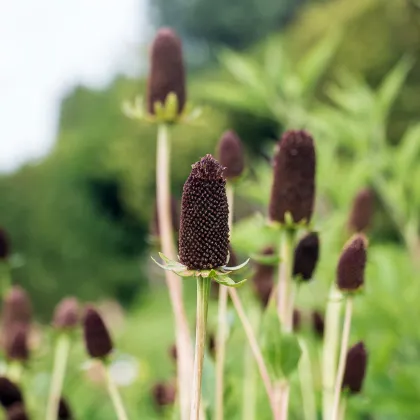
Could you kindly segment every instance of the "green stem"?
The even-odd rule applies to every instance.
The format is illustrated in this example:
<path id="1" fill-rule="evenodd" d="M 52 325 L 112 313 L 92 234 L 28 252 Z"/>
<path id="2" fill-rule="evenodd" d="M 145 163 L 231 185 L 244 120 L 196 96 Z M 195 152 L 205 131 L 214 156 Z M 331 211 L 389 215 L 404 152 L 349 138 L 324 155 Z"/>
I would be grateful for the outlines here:
<path id="1" fill-rule="evenodd" d="M 341 343 L 341 348 L 336 380 L 335 384 L 334 397 L 333 403 L 331 420 L 339 420 L 339 410 L 341 391 L 342 384 L 345 368 L 351 326 L 352 310 L 352 298 L 350 295 L 346 300 L 346 304 L 345 311 L 343 329 Z"/>
<path id="2" fill-rule="evenodd" d="M 54 364 L 51 384 L 46 416 L 46 420 L 56 420 L 58 415 L 59 401 L 61 397 L 62 390 L 66 369 L 70 348 L 70 339 L 67 333 L 62 333 L 58 338 L 55 349 Z"/>
<path id="3" fill-rule="evenodd" d="M 177 354 L 177 374 L 179 402 L 181 420 L 187 420 L 190 407 L 190 396 L 192 372 L 192 363 L 193 357 L 191 337 L 182 297 L 182 284 L 180 278 L 171 271 L 165 271 L 165 276 L 173 312 L 174 316 Z M 156 167 L 157 202 L 161 244 L 163 253 L 170 258 L 175 260 L 177 255 L 174 245 L 172 226 L 170 191 L 170 144 L 169 127 L 161 123 L 158 127 L 157 162 Z"/>
<path id="4" fill-rule="evenodd" d="M 333 404 L 334 394 L 334 390 L 337 368 L 337 362 L 339 349 L 340 329 L 340 321 L 343 304 L 343 297 L 334 284 L 331 285 L 326 310 L 324 339 L 322 355 L 322 364 L 323 404 L 323 420 L 331 420 L 331 409 Z"/>
<path id="5" fill-rule="evenodd" d="M 200 417 L 200 413 L 201 393 L 204 356 L 206 345 L 207 314 L 208 312 L 208 302 L 210 286 L 210 279 L 199 276 L 196 280 L 197 282 L 197 302 L 196 325 L 196 334 L 195 353 L 193 377 L 192 399 L 190 416 L 190 420 L 198 420 Z"/>
<path id="6" fill-rule="evenodd" d="M 224 380 L 225 358 L 227 334 L 227 316 L 228 294 L 227 286 L 220 285 L 219 288 L 218 313 L 218 326 L 216 344 L 216 366 L 215 397 L 216 401 L 215 416 L 215 420 L 223 420 L 224 416 L 224 404 L 223 400 L 224 392 Z M 227 195 L 229 207 L 229 224 L 230 232 L 232 231 L 233 217 L 234 193 L 233 185 L 229 182 L 227 185 Z"/>
<path id="7" fill-rule="evenodd" d="M 302 352 L 301 358 L 298 366 L 300 386 L 301 386 L 302 402 L 304 417 L 305 420 L 317 420 L 316 406 L 316 402 L 314 388 L 314 384 L 312 372 L 312 366 L 308 347 L 306 341 L 303 339 L 299 339 Z"/>
<path id="8" fill-rule="evenodd" d="M 103 367 L 105 375 L 107 390 L 115 411 L 118 420 L 128 420 L 128 416 L 127 416 L 123 402 L 121 396 L 115 383 L 113 380 L 107 365 L 103 361 Z"/>

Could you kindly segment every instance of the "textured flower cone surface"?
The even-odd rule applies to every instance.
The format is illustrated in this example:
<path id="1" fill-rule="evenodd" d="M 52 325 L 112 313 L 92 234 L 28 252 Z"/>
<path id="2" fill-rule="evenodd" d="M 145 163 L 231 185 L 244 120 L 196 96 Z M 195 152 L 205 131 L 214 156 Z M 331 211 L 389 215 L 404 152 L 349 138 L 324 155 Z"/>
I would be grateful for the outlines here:
<path id="1" fill-rule="evenodd" d="M 174 93 L 178 100 L 178 112 L 181 113 L 184 107 L 186 99 L 185 84 L 185 73 L 182 55 L 182 46 L 181 41 L 174 31 L 168 28 L 161 28 L 158 32 L 152 44 L 150 57 L 151 65 L 148 82 L 147 97 L 147 106 L 149 114 L 155 114 L 154 106 L 156 102 L 164 104 L 169 93 Z"/>
<path id="2" fill-rule="evenodd" d="M 29 329 L 27 325 L 20 324 L 16 323 L 8 328 L 5 332 L 5 342 L 4 344 L 6 357 L 10 360 L 14 360 L 24 362 L 29 359 L 29 350 L 28 343 Z"/>
<path id="3" fill-rule="evenodd" d="M 7 378 L 3 376 L 0 376 L 0 404 L 6 409 L 12 406 L 17 403 L 23 403 L 23 397 L 19 387 L 12 382 Z"/>
<path id="4" fill-rule="evenodd" d="M 179 237 L 179 261 L 190 269 L 201 270 L 216 268 L 225 265 L 227 261 L 229 245 L 229 228 L 228 221 L 229 211 L 226 193 L 226 181 L 223 175 L 223 166 L 210 155 L 206 155 L 200 161 L 193 165 L 191 173 L 184 185 L 182 198 L 180 232 Z"/>
<path id="5" fill-rule="evenodd" d="M 361 232 L 366 230 L 371 224 L 374 212 L 374 195 L 372 190 L 367 188 L 362 190 L 356 195 L 354 199 L 353 204 L 348 223 L 349 228 L 351 232 Z"/>
<path id="6" fill-rule="evenodd" d="M 314 311 L 312 314 L 312 326 L 313 330 L 316 335 L 317 336 L 322 339 L 324 335 L 324 331 L 325 327 L 324 318 L 321 313 L 317 312 L 319 311 Z"/>
<path id="7" fill-rule="evenodd" d="M 0 261 L 5 260 L 9 257 L 10 250 L 10 246 L 8 236 L 5 230 L 1 228 L 0 229 Z"/>
<path id="8" fill-rule="evenodd" d="M 253 287 L 255 294 L 261 303 L 263 307 L 267 306 L 269 299 L 271 295 L 274 283 L 274 265 L 268 264 L 257 263 L 255 266 L 255 272 L 252 281 Z M 273 247 L 267 247 L 263 250 L 262 254 L 266 256 L 274 255 L 275 251 Z"/>
<path id="9" fill-rule="evenodd" d="M 226 179 L 233 179 L 240 176 L 244 169 L 244 154 L 242 145 L 241 141 L 237 135 L 234 131 L 226 131 L 222 136 L 219 142 L 218 149 L 218 155 L 219 161 L 224 168 L 224 175 Z"/>
<path id="10" fill-rule="evenodd" d="M 56 307 L 53 319 L 53 326 L 58 329 L 71 329 L 77 327 L 79 323 L 79 304 L 76 298 L 69 297 L 62 300 Z"/>
<path id="11" fill-rule="evenodd" d="M 69 406 L 67 402 L 64 398 L 60 398 L 58 410 L 58 420 L 71 420 L 73 417 Z"/>
<path id="12" fill-rule="evenodd" d="M 366 371 L 367 361 L 367 353 L 363 342 L 360 342 L 350 348 L 347 354 L 344 376 L 343 375 L 342 390 L 348 390 L 352 394 L 356 394 L 361 392 Z"/>
<path id="13" fill-rule="evenodd" d="M 295 249 L 294 254 L 293 276 L 299 276 L 300 279 L 306 281 L 310 280 L 313 276 L 314 271 L 319 257 L 319 238 L 317 233 L 309 233 L 301 239 Z"/>
<path id="14" fill-rule="evenodd" d="M 345 291 L 355 291 L 362 287 L 364 283 L 364 275 L 367 256 L 366 245 L 367 247 L 367 239 L 362 235 L 357 235 L 351 239 L 342 252 L 337 267 L 337 285 L 340 290 Z"/>
<path id="15" fill-rule="evenodd" d="M 83 321 L 84 339 L 87 352 L 93 358 L 103 358 L 107 356 L 111 353 L 113 346 L 111 338 L 107 328 L 102 318 L 94 308 L 88 307 L 86 310 Z"/>
<path id="16" fill-rule="evenodd" d="M 26 412 L 25 408 L 23 404 L 17 403 L 12 406 L 8 409 L 6 414 L 7 416 L 7 420 L 29 420 L 29 417 Z"/>
<path id="17" fill-rule="evenodd" d="M 316 159 L 313 139 L 306 131 L 288 131 L 282 137 L 279 148 L 274 158 L 274 178 L 271 193 L 271 198 L 269 208 L 269 215 L 271 220 L 284 223 L 286 212 L 290 213 L 295 223 L 305 220 L 309 222 L 311 218 L 313 210 L 315 193 L 315 173 Z"/>

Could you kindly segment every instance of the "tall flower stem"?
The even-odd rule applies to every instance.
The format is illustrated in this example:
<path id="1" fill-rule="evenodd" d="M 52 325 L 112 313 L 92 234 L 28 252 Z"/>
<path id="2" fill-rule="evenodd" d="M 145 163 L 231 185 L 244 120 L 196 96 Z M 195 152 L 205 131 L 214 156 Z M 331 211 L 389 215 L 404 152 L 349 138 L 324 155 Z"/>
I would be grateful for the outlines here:
<path id="1" fill-rule="evenodd" d="M 122 399 L 117 387 L 110 373 L 108 366 L 103 361 L 103 367 L 105 375 L 106 383 L 108 394 L 114 407 L 115 412 L 118 420 L 128 420 L 128 419 Z"/>
<path id="2" fill-rule="evenodd" d="M 275 405 L 273 397 L 273 391 L 269 373 L 263 358 L 262 353 L 250 322 L 246 315 L 236 289 L 232 288 L 229 288 L 228 291 L 236 311 L 241 322 L 248 340 L 251 349 L 253 354 L 261 377 L 266 391 L 273 414 L 275 413 Z"/>
<path id="3" fill-rule="evenodd" d="M 196 325 L 196 334 L 195 353 L 193 377 L 192 400 L 191 407 L 190 420 L 198 420 L 200 417 L 200 405 L 201 399 L 202 377 L 206 344 L 207 315 L 208 311 L 208 302 L 211 279 L 202 277 L 197 277 L 197 302 Z"/>
<path id="4" fill-rule="evenodd" d="M 352 313 L 352 297 L 348 296 L 346 299 L 345 311 L 343 329 L 341 343 L 341 348 L 339 361 L 336 380 L 335 382 L 334 397 L 332 409 L 332 413 L 331 420 L 339 420 L 339 409 L 340 401 L 341 389 L 345 367 L 350 333 Z"/>
<path id="5" fill-rule="evenodd" d="M 216 385 L 215 393 L 216 399 L 215 420 L 223 420 L 224 416 L 224 404 L 223 400 L 224 390 L 224 372 L 226 348 L 227 332 L 227 316 L 228 294 L 227 286 L 220 285 L 219 289 L 218 312 L 218 324 L 216 344 L 216 376 L 215 387 Z M 233 218 L 234 194 L 234 189 L 232 184 L 228 182 L 226 191 L 229 207 L 229 226 L 230 232 L 232 232 Z"/>
<path id="6" fill-rule="evenodd" d="M 299 340 L 302 351 L 301 359 L 300 359 L 298 368 L 299 378 L 301 388 L 302 400 L 303 412 L 305 420 L 317 420 L 316 406 L 316 402 L 314 388 L 314 383 L 312 373 L 312 368 L 310 356 L 308 347 L 306 341 L 303 339 Z"/>
<path id="7" fill-rule="evenodd" d="M 294 293 L 292 279 L 293 256 L 295 241 L 295 231 L 287 228 L 282 233 L 280 248 L 280 256 L 278 285 L 277 308 L 282 330 L 287 333 L 293 332 L 293 323 Z M 289 388 L 289 384 L 286 379 L 276 384 L 276 393 L 280 401 L 280 411 L 278 418 L 285 420 L 288 418 Z"/>
<path id="8" fill-rule="evenodd" d="M 333 283 L 330 290 L 326 309 L 324 341 L 323 345 L 322 360 L 321 366 L 322 366 L 323 400 L 323 420 L 331 420 L 331 409 L 333 404 L 335 383 L 337 370 L 337 362 L 339 350 L 340 330 L 340 322 L 343 303 L 343 296 Z"/>
<path id="9" fill-rule="evenodd" d="M 187 420 L 190 406 L 190 397 L 193 355 L 192 350 L 192 342 L 182 298 L 182 284 L 180 279 L 177 275 L 170 271 L 165 271 L 166 280 L 174 316 L 176 340 L 177 352 L 177 374 L 179 401 L 181 416 L 181 420 Z M 163 253 L 170 258 L 175 260 L 177 254 L 174 245 L 172 226 L 170 195 L 170 152 L 169 127 L 161 123 L 158 127 L 157 159 L 156 166 L 157 201 L 159 225 L 161 236 L 161 241 Z"/>
<path id="10" fill-rule="evenodd" d="M 54 364 L 51 384 L 46 416 L 46 420 L 56 420 L 58 415 L 59 401 L 61 397 L 63 384 L 65 376 L 66 369 L 70 348 L 70 338 L 67 333 L 61 333 L 57 340 L 55 348 Z"/>

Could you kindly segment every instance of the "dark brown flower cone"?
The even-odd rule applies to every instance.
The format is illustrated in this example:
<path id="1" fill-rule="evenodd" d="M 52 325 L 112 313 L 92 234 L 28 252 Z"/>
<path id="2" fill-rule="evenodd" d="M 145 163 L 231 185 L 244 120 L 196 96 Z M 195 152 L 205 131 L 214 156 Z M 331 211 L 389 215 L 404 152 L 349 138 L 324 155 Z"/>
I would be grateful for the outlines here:
<path id="1" fill-rule="evenodd" d="M 223 175 L 223 167 L 211 155 L 207 155 L 194 165 L 191 172 L 184 185 L 182 198 L 180 232 L 179 237 L 179 261 L 190 269 L 205 270 L 223 266 L 227 263 L 229 240 L 229 226 L 228 221 L 229 211 L 226 193 L 226 181 Z"/>
<path id="2" fill-rule="evenodd" d="M 304 281 L 308 281 L 313 278 L 313 273 L 316 267 L 318 261 L 319 255 L 319 238 L 317 233 L 313 232 L 308 234 L 301 239 L 297 245 L 294 252 L 294 257 L 293 276 L 298 278 Z"/>
<path id="3" fill-rule="evenodd" d="M 10 244 L 8 236 L 6 232 L 3 228 L 0 228 L 0 262 L 8 259 L 10 252 Z"/>
<path id="4" fill-rule="evenodd" d="M 286 212 L 290 213 L 294 222 L 297 223 L 303 221 L 309 222 L 311 219 L 314 205 L 315 191 L 315 176 L 316 158 L 313 138 L 306 131 L 291 131 L 286 132 L 281 139 L 280 146 L 274 158 L 274 178 L 271 193 L 271 198 L 269 208 L 269 217 L 273 221 L 284 223 Z"/>
<path id="5" fill-rule="evenodd" d="M 62 300 L 57 306 L 54 313 L 53 320 L 53 326 L 58 329 L 65 330 L 73 329 L 79 325 L 80 319 L 80 309 L 79 304 L 76 298 L 72 297 L 69 297 Z"/>
<path id="6" fill-rule="evenodd" d="M 29 417 L 27 413 L 23 404 L 17 403 L 10 407 L 6 412 L 7 420 L 29 420 Z"/>
<path id="7" fill-rule="evenodd" d="M 366 371 L 367 363 L 367 353 L 363 342 L 360 342 L 350 348 L 347 354 L 344 376 L 343 375 L 342 390 L 348 390 L 352 394 L 356 394 L 361 392 Z"/>
<path id="8" fill-rule="evenodd" d="M 237 134 L 233 131 L 226 131 L 222 136 L 219 142 L 218 147 L 218 155 L 219 161 L 224 168 L 224 174 L 225 178 L 229 180 L 239 177 L 243 172 L 245 163 L 244 158 L 244 153 L 242 143 L 240 139 Z"/>
<path id="9" fill-rule="evenodd" d="M 0 403 L 4 408 L 8 409 L 15 404 L 19 403 L 23 404 L 24 400 L 21 392 L 18 386 L 11 381 L 7 378 L 3 376 L 0 376 Z"/>
<path id="10" fill-rule="evenodd" d="M 92 307 L 88 307 L 85 312 L 83 321 L 84 339 L 87 352 L 93 358 L 104 358 L 112 352 L 113 346 L 109 332 L 100 314 Z"/>
<path id="11" fill-rule="evenodd" d="M 25 362 L 29 359 L 29 348 L 28 344 L 29 332 L 29 327 L 23 324 L 15 323 L 8 328 L 5 332 L 5 340 L 4 344 L 6 357 L 10 360 Z"/>
<path id="12" fill-rule="evenodd" d="M 274 272 L 275 268 L 273 265 L 257 263 L 255 266 L 255 272 L 252 281 L 253 287 L 255 294 L 263 307 L 265 308 L 269 301 L 272 291 L 274 284 Z M 273 247 L 268 247 L 263 250 L 262 254 L 266 256 L 274 255 L 275 251 Z"/>
<path id="13" fill-rule="evenodd" d="M 4 299 L 2 314 L 2 322 L 4 327 L 11 324 L 15 323 L 30 324 L 32 316 L 32 307 L 31 302 L 27 293 L 22 287 L 18 286 L 13 286 L 6 295 Z"/>
<path id="14" fill-rule="evenodd" d="M 64 398 L 60 398 L 58 410 L 58 420 L 69 420 L 73 419 L 72 413 L 70 407 L 67 402 Z"/>
<path id="15" fill-rule="evenodd" d="M 174 404 L 176 395 L 176 391 L 175 386 L 171 383 L 158 382 L 153 386 L 152 391 L 152 397 L 156 408 L 160 410 L 167 406 Z"/>
<path id="16" fill-rule="evenodd" d="M 174 232 L 179 232 L 179 202 L 171 195 L 171 212 L 172 224 L 172 228 Z M 153 236 L 160 237 L 160 230 L 158 212 L 157 201 L 155 204 L 154 215 L 153 220 L 151 226 L 151 233 Z"/>
<path id="17" fill-rule="evenodd" d="M 364 283 L 364 276 L 367 257 L 367 240 L 363 235 L 359 234 L 354 236 L 344 248 L 340 257 L 337 268 L 337 285 L 340 290 L 345 291 L 355 291 L 361 288 Z"/>
<path id="18" fill-rule="evenodd" d="M 316 336 L 322 339 L 323 339 L 325 326 L 324 319 L 323 315 L 319 312 L 315 310 L 312 314 L 312 327 L 314 332 Z"/>
<path id="19" fill-rule="evenodd" d="M 353 201 L 352 211 L 351 211 L 348 223 L 349 230 L 352 232 L 359 232 L 366 231 L 371 224 L 374 212 L 374 203 L 375 199 L 373 191 L 367 188 L 365 188 L 358 192 Z"/>
<path id="20" fill-rule="evenodd" d="M 149 113 L 155 115 L 155 109 L 154 107 L 156 102 L 164 104 L 169 93 L 174 93 L 178 100 L 178 113 L 181 113 L 185 105 L 186 100 L 185 81 L 185 72 L 182 54 L 182 46 L 181 41 L 174 31 L 168 28 L 164 28 L 159 30 L 152 44 L 150 56 L 150 68 L 147 91 L 147 108 Z"/>

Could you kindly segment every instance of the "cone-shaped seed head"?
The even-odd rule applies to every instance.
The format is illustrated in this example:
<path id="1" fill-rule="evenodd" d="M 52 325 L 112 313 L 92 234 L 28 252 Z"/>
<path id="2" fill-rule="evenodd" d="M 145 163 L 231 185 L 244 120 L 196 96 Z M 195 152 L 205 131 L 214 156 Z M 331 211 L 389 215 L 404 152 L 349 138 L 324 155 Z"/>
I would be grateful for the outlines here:
<path id="1" fill-rule="evenodd" d="M 10 249 L 9 241 L 8 236 L 5 230 L 1 228 L 0 229 L 0 261 L 5 260 L 9 257 Z"/>
<path id="2" fill-rule="evenodd" d="M 372 190 L 366 188 L 358 192 L 354 199 L 351 213 L 349 219 L 348 224 L 350 232 L 361 232 L 366 230 L 370 225 L 373 217 L 374 211 L 374 194 Z"/>
<path id="3" fill-rule="evenodd" d="M 4 344 L 6 357 L 10 360 L 14 360 L 24 362 L 29 359 L 29 351 L 28 342 L 29 330 L 28 326 L 23 324 L 16 323 L 8 327 L 5 331 L 5 340 Z"/>
<path id="4" fill-rule="evenodd" d="M 367 240 L 363 235 L 359 234 L 352 238 L 343 250 L 338 263 L 337 270 L 337 285 L 340 290 L 345 291 L 355 291 L 362 287 L 364 283 L 364 274 L 367 257 L 367 253 L 366 249 L 367 245 Z"/>
<path id="5" fill-rule="evenodd" d="M 272 265 L 257 263 L 255 266 L 255 272 L 253 278 L 253 285 L 254 291 L 257 297 L 260 301 L 263 307 L 267 306 L 273 288 L 274 280 L 273 278 L 274 274 L 274 266 Z M 262 254 L 266 256 L 274 255 L 275 251 L 273 247 L 268 247 L 263 250 Z"/>
<path id="6" fill-rule="evenodd" d="M 307 281 L 311 279 L 317 263 L 319 255 L 319 238 L 317 233 L 313 232 L 303 237 L 299 242 L 295 249 L 294 253 L 294 257 L 293 276 L 298 276 L 302 280 Z"/>
<path id="7" fill-rule="evenodd" d="M 366 370 L 367 362 L 367 353 L 363 342 L 360 342 L 350 348 L 347 354 L 344 376 L 343 375 L 342 389 L 347 389 L 352 394 L 360 393 L 362 388 Z"/>
<path id="8" fill-rule="evenodd" d="M 2 314 L 2 319 L 3 325 L 6 329 L 6 326 L 16 323 L 16 322 L 28 325 L 31 321 L 32 315 L 32 307 L 31 302 L 27 293 L 24 289 L 19 286 L 13 286 L 10 290 L 5 297 L 4 302 Z"/>
<path id="9" fill-rule="evenodd" d="M 71 420 L 73 417 L 69 406 L 67 402 L 64 398 L 60 398 L 59 402 L 58 413 L 58 420 Z"/>
<path id="10" fill-rule="evenodd" d="M 107 356 L 111 353 L 113 346 L 111 338 L 107 328 L 102 318 L 96 310 L 92 307 L 88 307 L 85 312 L 83 321 L 84 339 L 87 352 L 93 358 L 103 358 Z"/>
<path id="11" fill-rule="evenodd" d="M 29 417 L 26 412 L 25 408 L 23 404 L 17 403 L 10 407 L 7 411 L 7 420 L 29 420 Z"/>
<path id="12" fill-rule="evenodd" d="M 274 177 L 269 208 L 269 215 L 271 220 L 284 223 L 286 213 L 289 212 L 296 223 L 305 220 L 309 222 L 311 218 L 313 210 L 315 193 L 315 173 L 316 159 L 313 139 L 309 134 L 304 131 L 288 131 L 282 137 L 279 148 L 274 158 Z"/>
<path id="13" fill-rule="evenodd" d="M 313 330 L 316 335 L 317 336 L 322 339 L 324 335 L 325 324 L 323 315 L 319 312 L 315 310 L 312 314 L 312 326 Z"/>
<path id="14" fill-rule="evenodd" d="M 172 228 L 174 232 L 179 232 L 179 202 L 171 195 L 171 212 L 172 224 Z M 158 237 L 160 236 L 160 229 L 158 213 L 158 205 L 156 201 L 155 206 L 154 215 L 151 227 L 151 234 Z"/>
<path id="15" fill-rule="evenodd" d="M 154 402 L 157 408 L 162 408 L 166 406 L 174 404 L 176 394 L 176 390 L 173 384 L 160 382 L 153 386 L 152 390 L 152 394 Z"/>
<path id="16" fill-rule="evenodd" d="M 240 176 L 244 169 L 244 156 L 243 147 L 241 141 L 237 135 L 234 131 L 226 131 L 222 136 L 219 142 L 218 149 L 218 155 L 219 161 L 224 168 L 224 175 L 227 180 L 232 179 Z"/>
<path id="17" fill-rule="evenodd" d="M 215 268 L 225 265 L 227 261 L 229 241 L 229 228 L 228 221 L 229 211 L 226 193 L 226 181 L 223 175 L 223 167 L 211 155 L 207 155 L 194 165 L 191 172 L 184 185 L 182 198 L 180 232 L 179 237 L 179 260 L 190 269 L 203 270 Z"/>
<path id="18" fill-rule="evenodd" d="M 177 96 L 178 102 L 178 112 L 181 113 L 184 107 L 186 99 L 185 84 L 185 73 L 182 55 L 182 46 L 181 41 L 174 31 L 168 28 L 164 28 L 159 30 L 152 44 L 150 56 L 151 63 L 148 81 L 147 96 L 147 109 L 150 114 L 155 114 L 154 104 L 157 102 L 164 104 L 169 93 L 173 93 Z"/>
<path id="19" fill-rule="evenodd" d="M 79 313 L 80 311 L 79 304 L 76 298 L 70 297 L 62 300 L 57 306 L 54 313 L 53 320 L 53 326 L 58 329 L 71 329 L 77 327 L 79 324 Z"/>
<path id="20" fill-rule="evenodd" d="M 17 403 L 23 403 L 23 397 L 19 387 L 12 382 L 6 377 L 0 376 L 0 404 L 6 409 Z"/>

